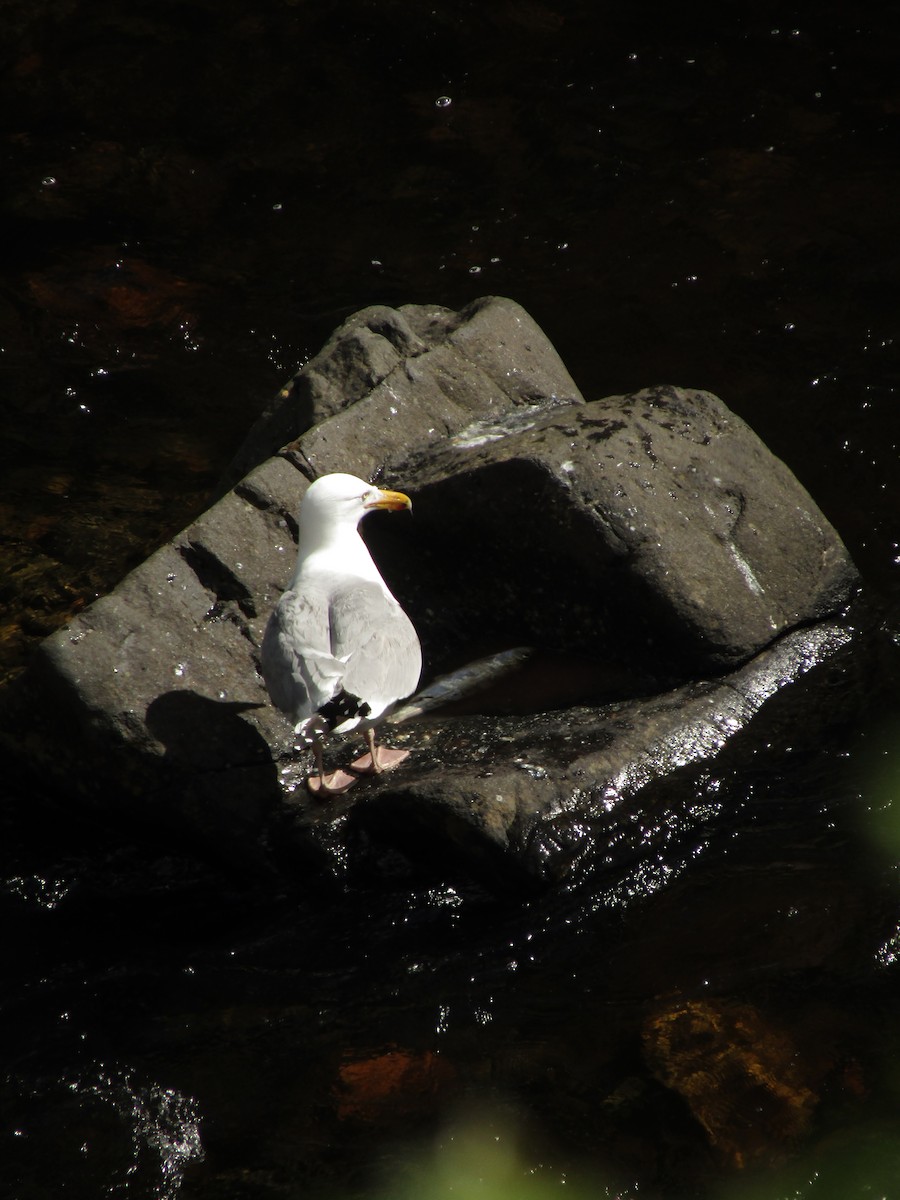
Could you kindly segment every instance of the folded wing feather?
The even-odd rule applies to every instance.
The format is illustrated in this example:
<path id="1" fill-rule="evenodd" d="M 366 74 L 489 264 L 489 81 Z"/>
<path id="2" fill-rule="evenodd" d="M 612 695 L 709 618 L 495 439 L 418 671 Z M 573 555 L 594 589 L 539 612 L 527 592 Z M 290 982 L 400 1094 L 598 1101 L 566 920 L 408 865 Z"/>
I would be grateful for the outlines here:
<path id="1" fill-rule="evenodd" d="M 378 583 L 327 579 L 283 593 L 267 628 L 261 649 L 261 669 L 273 702 L 299 727 L 343 690 L 365 702 L 373 720 L 396 701 L 409 695 L 417 684 L 421 669 L 421 649 L 413 625 L 395 600 Z"/>

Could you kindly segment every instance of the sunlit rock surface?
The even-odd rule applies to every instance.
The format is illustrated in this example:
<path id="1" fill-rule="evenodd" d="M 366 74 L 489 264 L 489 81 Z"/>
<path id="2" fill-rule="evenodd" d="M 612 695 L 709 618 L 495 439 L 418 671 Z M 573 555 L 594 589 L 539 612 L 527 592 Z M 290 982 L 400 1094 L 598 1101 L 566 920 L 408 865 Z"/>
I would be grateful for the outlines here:
<path id="1" fill-rule="evenodd" d="M 302 438 L 293 449 L 303 469 L 312 477 L 343 470 L 368 479 L 410 451 L 437 444 L 478 420 L 491 420 L 528 405 L 582 403 L 582 395 L 545 335 L 521 307 L 503 298 L 487 297 L 458 312 L 435 305 L 372 306 L 350 317 L 275 399 L 251 431 L 233 463 L 230 482 L 235 482 L 292 440 Z"/>
<path id="2" fill-rule="evenodd" d="M 423 579 L 434 596 L 466 588 L 465 602 L 435 614 L 428 623 L 446 645 L 472 637 L 472 623 L 490 639 L 506 638 L 626 662 L 631 673 L 651 678 L 657 686 L 717 672 L 745 661 L 786 631 L 840 610 L 856 581 L 856 572 L 839 537 L 790 471 L 722 401 L 707 392 L 671 387 L 657 387 L 576 406 L 515 412 L 494 422 L 480 422 L 405 465 L 403 479 L 416 498 L 410 590 Z"/>
<path id="3" fill-rule="evenodd" d="M 291 881 L 359 866 L 391 875 L 400 861 L 471 876 L 497 891 L 527 889 L 659 851 L 672 825 L 639 821 L 642 790 L 686 764 L 713 760 L 772 700 L 844 651 L 853 633 L 837 616 L 857 584 L 856 572 L 835 532 L 793 476 L 715 396 L 667 386 L 585 404 L 553 348 L 525 312 L 509 300 L 485 299 L 456 314 L 434 306 L 368 309 L 349 320 L 279 397 L 237 458 L 246 473 L 211 509 L 45 644 L 8 724 L 9 738 L 93 814 L 195 847 L 244 877 Z M 418 624 L 431 674 L 513 646 L 530 645 L 541 668 L 515 677 L 506 701 L 467 699 L 465 711 L 424 717 L 385 732 L 416 751 L 406 767 L 327 806 L 309 799 L 303 783 L 310 763 L 293 753 L 289 725 L 269 703 L 255 665 L 265 622 L 293 568 L 297 505 L 310 478 L 345 469 L 413 492 L 415 517 L 368 520 L 363 528 L 388 582 Z M 814 724 L 826 716 L 813 702 L 798 719 Z"/>

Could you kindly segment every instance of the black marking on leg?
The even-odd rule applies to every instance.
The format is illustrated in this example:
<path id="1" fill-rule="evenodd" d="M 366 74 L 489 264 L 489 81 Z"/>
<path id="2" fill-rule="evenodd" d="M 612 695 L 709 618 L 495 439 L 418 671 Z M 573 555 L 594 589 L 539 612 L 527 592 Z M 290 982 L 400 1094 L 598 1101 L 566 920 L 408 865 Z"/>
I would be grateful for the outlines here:
<path id="1" fill-rule="evenodd" d="M 319 708 L 318 713 L 327 724 L 329 732 L 345 721 L 355 717 L 363 718 L 369 715 L 371 708 L 369 704 L 358 697 L 342 689 L 335 697 Z"/>

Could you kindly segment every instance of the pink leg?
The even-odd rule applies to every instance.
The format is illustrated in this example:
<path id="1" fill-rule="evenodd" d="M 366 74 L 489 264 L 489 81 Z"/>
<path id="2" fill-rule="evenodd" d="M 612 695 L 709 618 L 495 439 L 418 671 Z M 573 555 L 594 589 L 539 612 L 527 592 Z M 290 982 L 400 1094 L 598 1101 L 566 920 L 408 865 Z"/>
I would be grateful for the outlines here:
<path id="1" fill-rule="evenodd" d="M 399 750 L 386 747 L 376 747 L 374 732 L 371 728 L 366 731 L 366 735 L 369 747 L 369 753 L 354 761 L 349 768 L 359 774 L 367 774 L 376 775 L 392 769 L 407 758 L 410 752 L 406 750 Z"/>
<path id="2" fill-rule="evenodd" d="M 318 774 L 311 776 L 307 779 L 308 790 L 313 794 L 320 797 L 344 794 L 357 780 L 357 776 L 341 770 L 337 770 L 326 776 L 324 771 L 323 754 L 321 745 L 317 740 L 312 743 Z"/>

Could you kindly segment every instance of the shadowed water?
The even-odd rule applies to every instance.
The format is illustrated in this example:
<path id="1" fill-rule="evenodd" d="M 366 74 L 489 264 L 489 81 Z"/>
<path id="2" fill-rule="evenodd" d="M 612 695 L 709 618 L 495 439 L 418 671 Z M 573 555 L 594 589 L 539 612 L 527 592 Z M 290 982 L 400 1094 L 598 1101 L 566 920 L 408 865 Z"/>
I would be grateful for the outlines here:
<path id="1" fill-rule="evenodd" d="M 588 399 L 665 381 L 714 390 L 791 466 L 836 526 L 886 614 L 865 655 L 843 660 L 833 686 L 851 698 L 827 716 L 778 699 L 717 758 L 672 770 L 611 828 L 609 863 L 593 854 L 564 890 L 512 906 L 404 861 L 375 881 L 352 874 L 276 899 L 245 890 L 168 845 L 138 849 L 43 792 L 41 777 L 6 779 L 0 1123 L 0 1195 L 26 1200 L 60 1195 L 219 1198 L 401 1194 L 420 1149 L 458 1113 L 475 1112 L 476 1158 L 490 1175 L 490 1146 L 520 1141 L 493 1193 L 589 1180 L 594 1195 L 719 1196 L 756 1183 L 762 1196 L 855 1196 L 892 1178 L 898 1108 L 896 740 L 898 520 L 898 203 L 896 32 L 880 14 L 817 10 L 603 9 L 577 2 L 490 5 L 185 3 L 173 5 L 10 3 L 2 13 L 4 164 L 0 306 L 0 672 L 18 672 L 43 637 L 202 509 L 261 406 L 346 315 L 370 303 L 436 302 L 455 307 L 486 293 L 512 295 L 543 325 Z"/>

